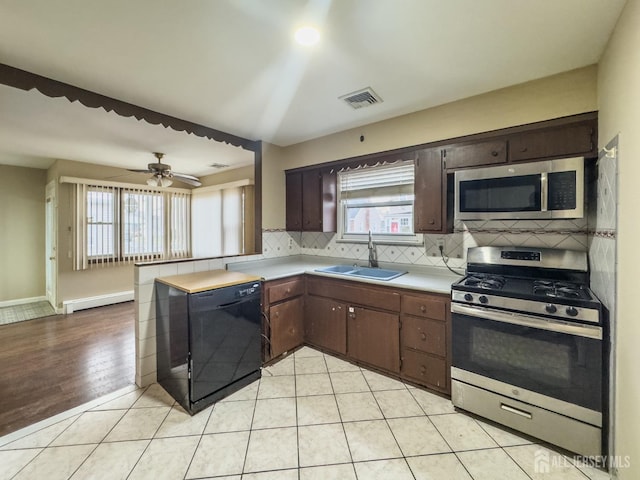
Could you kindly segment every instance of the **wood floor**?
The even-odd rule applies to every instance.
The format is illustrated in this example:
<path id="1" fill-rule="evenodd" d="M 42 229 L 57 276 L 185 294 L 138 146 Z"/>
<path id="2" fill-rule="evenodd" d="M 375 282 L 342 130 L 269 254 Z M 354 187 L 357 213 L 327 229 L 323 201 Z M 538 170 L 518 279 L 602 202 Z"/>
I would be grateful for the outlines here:
<path id="1" fill-rule="evenodd" d="M 59 315 L 0 326 L 0 436 L 4 435 L 134 383 L 135 371 L 135 319 L 133 301 L 120 304 L 86 310 L 67 315 Z"/>

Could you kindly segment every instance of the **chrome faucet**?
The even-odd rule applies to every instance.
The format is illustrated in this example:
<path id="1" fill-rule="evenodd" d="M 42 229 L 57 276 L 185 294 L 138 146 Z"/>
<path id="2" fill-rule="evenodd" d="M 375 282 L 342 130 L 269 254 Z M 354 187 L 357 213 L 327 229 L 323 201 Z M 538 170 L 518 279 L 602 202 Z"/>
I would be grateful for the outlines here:
<path id="1" fill-rule="evenodd" d="M 373 242 L 371 229 L 370 231 L 369 229 L 368 244 L 369 255 L 368 260 L 368 266 L 370 267 L 377 268 L 378 266 L 377 256 L 375 246 Z"/>

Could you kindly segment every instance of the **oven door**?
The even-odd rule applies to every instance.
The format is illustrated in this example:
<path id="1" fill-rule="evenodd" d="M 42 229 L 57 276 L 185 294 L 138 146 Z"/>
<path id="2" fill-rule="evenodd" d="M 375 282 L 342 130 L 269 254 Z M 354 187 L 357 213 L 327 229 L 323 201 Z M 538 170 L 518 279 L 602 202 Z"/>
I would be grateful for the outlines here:
<path id="1" fill-rule="evenodd" d="M 602 412 L 602 371 L 603 353 L 602 328 L 598 326 L 577 324 L 559 320 L 452 303 L 452 366 L 474 379 L 489 379 L 488 383 L 512 386 L 507 393 L 526 401 L 525 397 L 519 397 L 521 388 L 532 397 L 556 399 L 550 403 L 577 405 L 594 412 Z"/>

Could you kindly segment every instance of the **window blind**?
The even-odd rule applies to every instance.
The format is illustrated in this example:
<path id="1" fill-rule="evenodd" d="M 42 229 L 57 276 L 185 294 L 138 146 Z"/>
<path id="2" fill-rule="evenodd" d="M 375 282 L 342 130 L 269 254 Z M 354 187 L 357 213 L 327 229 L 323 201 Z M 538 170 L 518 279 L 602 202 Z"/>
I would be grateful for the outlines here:
<path id="1" fill-rule="evenodd" d="M 341 200 L 369 198 L 374 198 L 384 196 L 391 196 L 404 194 L 409 195 L 413 194 L 414 186 L 414 165 L 413 161 L 407 161 L 396 164 L 383 166 L 364 167 L 354 170 L 350 170 L 339 172 Z"/>

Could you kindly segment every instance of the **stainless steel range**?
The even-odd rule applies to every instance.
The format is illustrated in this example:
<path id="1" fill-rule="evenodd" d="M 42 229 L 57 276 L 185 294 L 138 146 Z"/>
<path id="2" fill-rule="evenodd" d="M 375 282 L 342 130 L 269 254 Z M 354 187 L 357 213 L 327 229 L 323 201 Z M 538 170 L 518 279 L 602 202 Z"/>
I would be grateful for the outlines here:
<path id="1" fill-rule="evenodd" d="M 602 320 L 602 305 L 588 287 L 588 266 L 586 253 L 566 250 L 513 247 L 477 247 L 468 249 L 467 276 L 452 286 L 452 400 L 455 406 L 582 455 L 601 455 L 603 450 L 604 378 L 606 328 Z"/>

